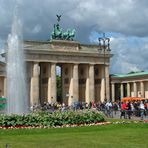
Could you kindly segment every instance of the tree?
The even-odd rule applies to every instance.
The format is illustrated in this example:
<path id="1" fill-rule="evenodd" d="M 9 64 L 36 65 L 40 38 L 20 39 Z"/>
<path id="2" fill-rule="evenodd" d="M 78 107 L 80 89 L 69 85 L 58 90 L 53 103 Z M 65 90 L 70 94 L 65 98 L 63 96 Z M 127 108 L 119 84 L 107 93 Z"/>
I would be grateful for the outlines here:
<path id="1" fill-rule="evenodd" d="M 61 76 L 57 75 L 56 77 L 57 85 L 57 101 L 60 102 L 62 101 L 62 85 Z"/>

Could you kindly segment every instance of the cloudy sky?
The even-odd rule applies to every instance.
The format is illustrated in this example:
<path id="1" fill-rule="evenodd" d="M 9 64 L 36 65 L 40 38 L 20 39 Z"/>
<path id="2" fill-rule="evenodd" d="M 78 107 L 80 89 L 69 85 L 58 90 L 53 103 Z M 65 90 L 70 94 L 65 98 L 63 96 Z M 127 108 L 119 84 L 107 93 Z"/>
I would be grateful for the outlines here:
<path id="1" fill-rule="evenodd" d="M 97 43 L 97 38 L 102 36 L 102 33 L 105 32 L 107 36 L 111 38 L 111 46 L 112 52 L 114 56 L 111 61 L 110 73 L 127 73 L 131 71 L 148 71 L 148 64 L 147 60 L 148 56 L 148 0 L 107 0 L 109 1 L 101 0 L 0 0 L 0 49 L 4 49 L 4 44 L 7 40 L 8 34 L 10 33 L 13 16 L 16 6 L 17 6 L 19 12 L 19 16 L 23 24 L 23 36 L 25 40 L 45 40 L 49 39 L 51 31 L 53 28 L 53 24 L 56 23 L 56 14 L 62 14 L 61 26 L 62 26 L 64 31 L 68 28 L 76 28 L 76 40 L 82 43 Z"/>

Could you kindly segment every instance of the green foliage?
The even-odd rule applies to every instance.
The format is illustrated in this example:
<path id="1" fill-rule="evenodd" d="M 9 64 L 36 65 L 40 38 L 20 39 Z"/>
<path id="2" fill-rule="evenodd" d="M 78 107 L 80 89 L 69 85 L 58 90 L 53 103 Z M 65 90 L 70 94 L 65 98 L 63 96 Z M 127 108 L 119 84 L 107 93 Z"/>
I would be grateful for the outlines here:
<path id="1" fill-rule="evenodd" d="M 6 126 L 4 127 L 11 126 L 49 126 L 47 127 L 60 126 L 70 124 L 70 125 L 77 124 L 87 124 L 100 122 L 104 121 L 104 117 L 97 111 L 88 110 L 85 110 L 81 111 L 68 111 L 60 112 L 62 111 L 50 112 L 43 112 L 33 113 L 25 115 L 12 115 L 10 116 L 6 115 L 0 116 L 0 126 Z"/>
<path id="2" fill-rule="evenodd" d="M 3 111 L 6 109 L 6 98 L 0 98 L 0 110 Z"/>
<path id="3" fill-rule="evenodd" d="M 57 86 L 57 98 L 59 102 L 61 102 L 62 92 L 62 87 L 61 76 L 56 75 L 58 76 L 56 76 Z"/>

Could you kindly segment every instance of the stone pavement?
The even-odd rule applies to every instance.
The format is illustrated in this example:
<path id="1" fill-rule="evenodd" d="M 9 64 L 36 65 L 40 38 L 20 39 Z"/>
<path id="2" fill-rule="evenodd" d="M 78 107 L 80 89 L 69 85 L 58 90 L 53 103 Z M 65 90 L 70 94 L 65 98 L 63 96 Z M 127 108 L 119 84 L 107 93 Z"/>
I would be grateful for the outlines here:
<path id="1" fill-rule="evenodd" d="M 113 118 L 116 119 L 120 119 L 120 115 L 121 113 L 122 112 L 118 111 L 117 110 L 116 115 L 113 111 Z M 136 116 L 133 116 L 132 114 L 131 119 L 132 120 L 141 120 L 141 118 Z M 148 115 L 143 117 L 145 118 L 142 120 L 148 120 Z M 124 119 L 123 116 L 122 119 Z M 128 119 L 128 118 L 127 117 L 127 119 Z"/>

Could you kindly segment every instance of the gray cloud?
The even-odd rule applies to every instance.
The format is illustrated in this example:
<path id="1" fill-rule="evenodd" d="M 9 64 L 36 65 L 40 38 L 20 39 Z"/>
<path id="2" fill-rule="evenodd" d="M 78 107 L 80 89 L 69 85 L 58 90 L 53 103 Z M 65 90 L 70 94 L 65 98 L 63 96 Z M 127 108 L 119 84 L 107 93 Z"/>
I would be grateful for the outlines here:
<path id="1" fill-rule="evenodd" d="M 148 11 L 147 7 L 148 2 L 145 0 L 141 1 L 135 0 L 122 0 L 122 2 L 118 0 L 111 0 L 107 1 L 101 0 L 70 0 L 72 1 L 66 0 L 34 0 L 0 0 L 0 14 L 1 12 L 0 21 L 0 30 L 2 33 L 2 37 L 6 38 L 7 33 L 10 28 L 12 20 L 13 14 L 14 9 L 17 2 L 18 4 L 20 17 L 21 17 L 24 24 L 24 36 L 27 38 L 33 38 L 44 39 L 48 36 L 52 29 L 53 25 L 56 21 L 55 15 L 58 13 L 63 14 L 61 24 L 64 28 L 69 27 L 73 27 L 78 28 L 77 37 L 80 41 L 86 39 L 88 42 L 88 37 L 91 31 L 108 32 L 119 32 L 128 35 L 143 36 L 147 36 L 148 32 L 147 28 L 148 20 Z M 36 34 L 32 35 L 32 30 L 37 26 L 35 25 L 39 25 L 42 29 Z M 84 31 L 88 33 L 83 35 Z"/>
<path id="2" fill-rule="evenodd" d="M 148 30 L 147 28 L 148 24 L 148 10 L 147 8 L 148 4 L 147 0 L 138 1 L 140 0 L 121 0 L 123 1 L 115 0 L 110 0 L 106 1 L 102 0 L 54 0 L 0 0 L 0 38 L 3 40 L 7 40 L 7 37 L 11 29 L 12 20 L 14 11 L 17 5 L 18 9 L 19 15 L 23 23 L 23 35 L 25 40 L 45 40 L 49 39 L 51 32 L 53 28 L 53 24 L 56 23 L 56 14 L 62 14 L 61 25 L 65 31 L 68 28 L 75 28 L 77 31 L 76 35 L 76 39 L 81 42 L 88 43 L 90 42 L 91 31 L 95 31 L 99 33 L 104 32 L 114 32 L 122 34 L 126 36 L 120 38 L 116 38 L 112 42 L 113 51 L 115 55 L 112 61 L 113 65 L 111 69 L 112 72 L 116 72 L 117 68 L 115 67 L 120 67 L 118 72 L 124 72 L 128 71 L 132 69 L 148 69 L 148 65 L 144 63 L 146 59 L 146 55 L 147 51 L 148 43 L 147 44 Z M 137 45 L 137 47 L 131 47 L 131 44 L 128 43 L 129 38 L 133 36 L 137 36 L 141 42 L 144 40 L 143 45 Z M 135 57 L 139 60 L 139 64 L 136 64 Z M 124 62 L 124 58 L 126 58 L 126 62 Z M 115 62 L 119 60 L 119 63 Z M 137 43 L 135 40 L 135 44 Z"/>
<path id="3" fill-rule="evenodd" d="M 142 70 L 148 71 L 148 63 L 146 62 L 147 60 L 148 50 L 148 37 L 143 38 L 139 40 L 139 38 L 135 37 L 129 37 L 123 36 L 121 37 L 115 38 L 111 38 L 112 51 L 114 55 L 114 56 L 111 60 L 111 65 L 110 70 L 111 68 L 111 73 L 115 73 L 113 72 L 120 73 L 126 73 L 132 71 L 144 71 Z"/>

